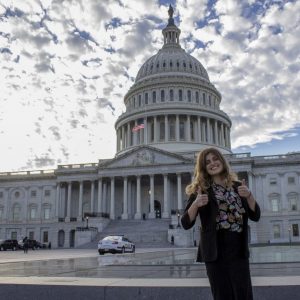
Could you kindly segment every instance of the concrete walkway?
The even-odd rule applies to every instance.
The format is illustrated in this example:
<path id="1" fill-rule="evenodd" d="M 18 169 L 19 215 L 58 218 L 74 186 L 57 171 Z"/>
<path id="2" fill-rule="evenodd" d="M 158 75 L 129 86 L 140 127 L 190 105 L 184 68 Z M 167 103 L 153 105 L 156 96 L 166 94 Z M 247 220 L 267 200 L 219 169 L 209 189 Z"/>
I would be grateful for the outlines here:
<path id="1" fill-rule="evenodd" d="M 55 299 L 71 300 L 88 299 L 121 300 L 126 299 L 143 300 L 162 299 L 183 300 L 192 298 L 210 300 L 212 299 L 204 265 L 192 263 L 186 264 L 194 253 L 194 249 L 178 249 L 174 250 L 160 249 L 140 249 L 134 254 L 107 255 L 99 256 L 96 250 L 74 249 L 66 250 L 47 250 L 29 251 L 27 255 L 20 251 L 12 252 L 0 252 L 0 275 L 1 297 L 14 300 Z M 259 263 L 250 265 L 255 299 L 260 300 L 296 300 L 300 299 L 300 263 Z"/>

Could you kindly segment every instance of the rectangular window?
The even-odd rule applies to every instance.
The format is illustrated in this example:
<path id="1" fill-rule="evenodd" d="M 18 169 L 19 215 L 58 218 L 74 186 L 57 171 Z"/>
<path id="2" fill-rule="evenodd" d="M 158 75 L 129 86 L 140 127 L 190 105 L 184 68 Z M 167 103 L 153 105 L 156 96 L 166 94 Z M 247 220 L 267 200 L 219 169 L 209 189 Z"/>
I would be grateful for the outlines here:
<path id="1" fill-rule="evenodd" d="M 0 192 L 0 198 L 3 198 L 3 192 Z"/>
<path id="2" fill-rule="evenodd" d="M 18 232 L 15 231 L 11 232 L 11 239 L 12 239 L 16 240 L 17 238 L 17 233 Z"/>
<path id="3" fill-rule="evenodd" d="M 145 93 L 145 104 L 148 105 L 148 93 Z"/>
<path id="4" fill-rule="evenodd" d="M 160 136 L 160 141 L 163 141 L 165 138 L 165 125 L 164 121 L 161 121 L 159 126 L 160 130 L 159 134 Z"/>
<path id="5" fill-rule="evenodd" d="M 179 135 L 180 140 L 184 140 L 185 138 L 185 125 L 184 121 L 180 121 L 179 126 L 179 133 L 180 137 Z"/>
<path id="6" fill-rule="evenodd" d="M 280 226 L 279 224 L 275 224 L 274 226 L 273 224 L 273 235 L 275 239 L 276 239 L 280 238 L 281 234 L 280 233 Z"/>
<path id="7" fill-rule="evenodd" d="M 291 210 L 293 211 L 297 211 L 297 201 L 296 197 L 292 197 L 290 198 Z"/>
<path id="8" fill-rule="evenodd" d="M 197 90 L 196 95 L 196 103 L 199 103 L 199 92 Z"/>
<path id="9" fill-rule="evenodd" d="M 295 177 L 288 177 L 288 184 L 295 184 Z"/>
<path id="10" fill-rule="evenodd" d="M 292 231 L 293 237 L 299 237 L 299 228 L 298 224 L 292 224 Z"/>
<path id="11" fill-rule="evenodd" d="M 155 103 L 156 103 L 156 91 L 153 91 L 152 94 L 152 102 Z"/>
<path id="12" fill-rule="evenodd" d="M 277 178 L 270 178 L 270 182 L 269 180 L 270 184 L 271 185 L 277 185 Z"/>
<path id="13" fill-rule="evenodd" d="M 44 192 L 44 196 L 48 197 L 49 196 L 51 195 L 51 191 L 49 190 L 45 190 Z"/>
<path id="14" fill-rule="evenodd" d="M 44 231 L 43 234 L 43 242 L 46 243 L 48 242 L 48 231 Z"/>
<path id="15" fill-rule="evenodd" d="M 36 211 L 37 211 L 35 207 L 32 207 L 30 210 L 30 219 L 35 219 L 36 217 Z"/>
<path id="16" fill-rule="evenodd" d="M 4 215 L 4 213 L 3 208 L 0 208 L 0 219 L 1 221 Z"/>
<path id="17" fill-rule="evenodd" d="M 175 120 L 173 119 L 170 120 L 169 129 L 169 140 L 175 140 Z"/>
<path id="18" fill-rule="evenodd" d="M 34 239 L 34 231 L 30 231 L 29 234 L 29 239 Z"/>
<path id="19" fill-rule="evenodd" d="M 50 219 L 50 208 L 45 208 L 44 211 L 44 219 L 46 220 Z"/>
<path id="20" fill-rule="evenodd" d="M 179 90 L 179 101 L 182 101 L 183 99 L 183 94 L 182 90 Z"/>
<path id="21" fill-rule="evenodd" d="M 31 197 L 36 197 L 36 191 L 34 190 L 32 191 L 31 192 Z"/>
<path id="22" fill-rule="evenodd" d="M 139 96 L 139 107 L 143 106 L 142 105 L 142 99 L 140 94 Z"/>
<path id="23" fill-rule="evenodd" d="M 161 102 L 164 102 L 165 100 L 165 94 L 164 90 L 161 90 Z"/>
<path id="24" fill-rule="evenodd" d="M 174 92 L 172 88 L 170 91 L 170 101 L 174 101 Z"/>
<path id="25" fill-rule="evenodd" d="M 206 105 L 206 94 L 205 93 L 201 94 L 203 95 L 203 105 Z"/>
<path id="26" fill-rule="evenodd" d="M 271 200 L 272 208 L 273 213 L 274 212 L 278 212 L 279 210 L 279 206 L 278 199 L 273 199 Z"/>

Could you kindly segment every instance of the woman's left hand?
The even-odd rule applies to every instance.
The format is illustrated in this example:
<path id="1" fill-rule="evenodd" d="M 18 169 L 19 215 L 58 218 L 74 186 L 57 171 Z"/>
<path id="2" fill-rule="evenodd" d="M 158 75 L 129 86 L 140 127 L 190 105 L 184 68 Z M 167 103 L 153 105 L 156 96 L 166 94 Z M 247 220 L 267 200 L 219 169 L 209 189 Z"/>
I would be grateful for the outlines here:
<path id="1" fill-rule="evenodd" d="M 238 186 L 238 192 L 239 196 L 246 198 L 249 198 L 251 196 L 251 192 L 250 191 L 246 185 L 245 179 L 242 180 L 242 185 Z"/>

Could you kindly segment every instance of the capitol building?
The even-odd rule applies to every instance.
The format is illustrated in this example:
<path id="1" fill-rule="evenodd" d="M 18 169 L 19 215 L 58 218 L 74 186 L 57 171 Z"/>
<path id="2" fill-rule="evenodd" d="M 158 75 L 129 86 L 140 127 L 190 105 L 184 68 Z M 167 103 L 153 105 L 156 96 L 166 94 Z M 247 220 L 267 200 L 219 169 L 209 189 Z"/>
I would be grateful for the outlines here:
<path id="1" fill-rule="evenodd" d="M 92 164 L 60 165 L 54 170 L 15 172 L 0 173 L 0 239 L 20 239 L 25 236 L 47 243 L 51 242 L 53 248 L 63 248 L 76 247 L 91 240 L 109 224 L 120 220 L 124 221 L 150 219 L 166 219 L 171 224 L 180 212 L 184 209 L 187 198 L 185 188 L 192 180 L 196 156 L 200 149 L 212 146 L 224 153 L 232 168 L 238 175 L 239 179 L 245 179 L 261 208 L 263 214 L 259 223 L 250 223 L 250 242 L 254 244 L 263 243 L 299 242 L 300 210 L 300 153 L 270 156 L 252 156 L 248 153 L 232 154 L 230 138 L 231 122 L 230 117 L 220 109 L 221 94 L 210 81 L 208 73 L 200 62 L 184 50 L 180 44 L 180 30 L 174 23 L 172 7 L 170 5 L 168 23 L 162 31 L 164 44 L 162 48 L 142 65 L 136 76 L 135 82 L 124 97 L 126 111 L 120 115 L 115 124 L 117 147 L 115 156 L 110 159 L 102 159 Z M 182 229 L 170 226 L 166 230 L 173 231 L 172 235 L 190 235 Z M 183 239 L 183 245 L 191 245 L 189 238 Z"/>

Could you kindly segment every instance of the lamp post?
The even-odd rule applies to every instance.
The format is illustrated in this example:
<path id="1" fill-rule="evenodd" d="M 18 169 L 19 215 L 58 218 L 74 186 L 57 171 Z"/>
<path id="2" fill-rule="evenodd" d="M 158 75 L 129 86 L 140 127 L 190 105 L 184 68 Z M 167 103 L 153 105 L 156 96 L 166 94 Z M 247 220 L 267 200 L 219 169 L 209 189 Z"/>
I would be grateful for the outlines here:
<path id="1" fill-rule="evenodd" d="M 179 218 L 180 220 L 180 214 L 178 210 L 177 215 L 178 221 L 177 228 L 178 228 L 182 227 L 180 225 Z"/>
<path id="2" fill-rule="evenodd" d="M 90 217 L 86 216 L 86 223 L 87 221 L 86 225 L 86 229 L 88 229 L 89 228 L 88 223 L 89 218 Z"/>

